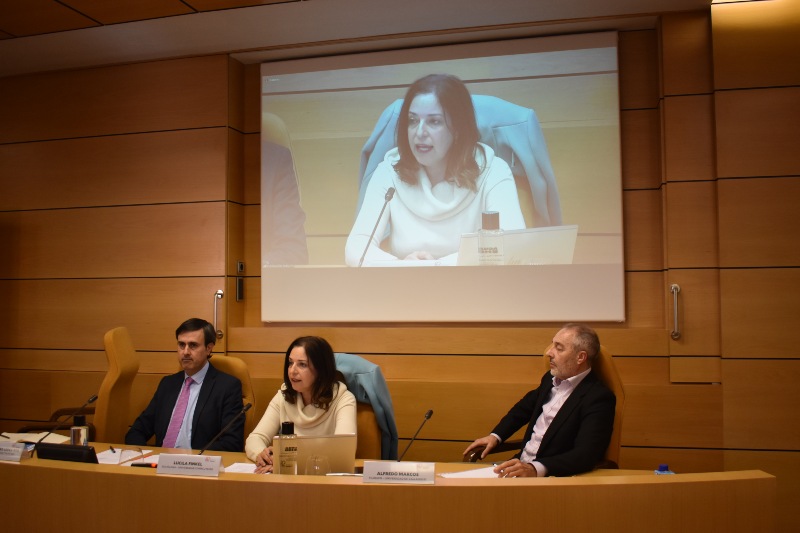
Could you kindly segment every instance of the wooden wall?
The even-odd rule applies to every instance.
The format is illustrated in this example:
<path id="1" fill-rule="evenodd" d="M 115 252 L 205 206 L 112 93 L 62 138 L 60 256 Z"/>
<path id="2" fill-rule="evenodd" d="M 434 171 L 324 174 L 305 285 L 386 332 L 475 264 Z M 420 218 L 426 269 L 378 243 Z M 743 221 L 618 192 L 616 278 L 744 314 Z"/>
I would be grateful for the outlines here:
<path id="1" fill-rule="evenodd" d="M 106 365 L 102 350 L 102 333 L 117 325 L 128 325 L 143 361 L 132 402 L 134 412 L 142 407 L 163 375 L 176 369 L 173 329 L 189 315 L 213 319 L 214 291 L 224 288 L 219 326 L 227 333 L 216 349 L 248 361 L 256 389 L 258 414 L 262 412 L 279 384 L 284 347 L 299 334 L 321 334 L 338 350 L 360 354 L 382 366 L 392 393 L 401 439 L 411 438 L 428 408 L 435 412 L 406 458 L 414 460 L 457 460 L 469 441 L 485 434 L 541 373 L 541 353 L 559 325 L 357 324 L 269 325 L 260 322 L 258 66 L 245 67 L 222 55 L 0 79 L 0 184 L 0 237 L 3 243 L 0 289 L 6 298 L 0 317 L 7 329 L 0 342 L 0 429 L 12 430 L 30 420 L 43 420 L 55 408 L 82 403 L 100 384 Z M 626 390 L 621 467 L 649 469 L 665 461 L 678 472 L 757 468 L 779 476 L 779 530 L 791 530 L 791 504 L 800 494 L 800 429 L 794 407 L 799 401 L 800 355 L 791 335 L 800 313 L 800 228 L 794 213 L 800 191 L 796 125 L 800 120 L 800 74 L 797 70 L 800 10 L 787 0 L 715 6 L 712 11 L 661 16 L 658 29 L 620 33 L 621 112 L 627 321 L 622 324 L 595 324 L 605 345 L 615 354 Z M 672 283 L 679 284 L 680 340 L 672 340 Z M 245 299 L 233 299 L 237 261 L 245 261 Z"/>

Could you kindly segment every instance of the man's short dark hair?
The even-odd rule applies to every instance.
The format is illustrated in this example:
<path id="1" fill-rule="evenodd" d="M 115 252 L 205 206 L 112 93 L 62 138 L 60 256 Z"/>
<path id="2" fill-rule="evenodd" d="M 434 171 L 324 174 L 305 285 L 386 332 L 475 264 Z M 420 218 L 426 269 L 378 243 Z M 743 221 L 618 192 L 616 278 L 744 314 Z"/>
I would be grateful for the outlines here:
<path id="1" fill-rule="evenodd" d="M 204 335 L 204 342 L 205 346 L 216 343 L 216 332 L 212 324 L 203 319 L 197 318 L 190 318 L 182 323 L 176 330 L 176 339 L 183 333 L 202 330 Z"/>

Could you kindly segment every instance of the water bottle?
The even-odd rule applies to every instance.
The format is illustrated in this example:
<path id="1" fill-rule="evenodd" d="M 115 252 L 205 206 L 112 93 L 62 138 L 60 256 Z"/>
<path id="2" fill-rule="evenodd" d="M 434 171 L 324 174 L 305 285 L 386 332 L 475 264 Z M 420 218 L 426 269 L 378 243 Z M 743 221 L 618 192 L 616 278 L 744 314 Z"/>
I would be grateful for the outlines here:
<path id="1" fill-rule="evenodd" d="M 70 430 L 70 443 L 74 445 L 88 446 L 88 440 L 89 430 L 85 420 L 85 415 L 74 415 L 73 425 Z"/>
<path id="2" fill-rule="evenodd" d="M 658 469 L 653 472 L 657 475 L 667 475 L 674 474 L 674 472 L 670 470 L 668 465 L 666 464 L 659 464 Z"/>
<path id="3" fill-rule="evenodd" d="M 297 463 L 298 451 L 296 434 L 294 432 L 294 424 L 291 422 L 283 422 L 281 426 L 279 443 L 280 449 L 280 459 L 279 474 L 297 475 Z"/>
<path id="4" fill-rule="evenodd" d="M 503 232 L 500 228 L 499 223 L 499 212 L 495 211 L 482 212 L 482 226 L 479 232 L 479 243 L 478 253 L 479 265 L 504 265 L 504 251 Z"/>

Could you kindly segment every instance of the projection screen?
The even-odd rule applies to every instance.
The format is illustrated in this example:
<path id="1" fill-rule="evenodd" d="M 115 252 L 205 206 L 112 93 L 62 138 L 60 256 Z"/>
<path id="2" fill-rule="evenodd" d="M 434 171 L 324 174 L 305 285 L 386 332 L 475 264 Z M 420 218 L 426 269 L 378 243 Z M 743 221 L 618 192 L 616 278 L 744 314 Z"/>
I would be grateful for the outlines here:
<path id="1" fill-rule="evenodd" d="M 446 46 L 267 63 L 261 64 L 261 312 L 263 322 L 519 322 L 624 321 L 625 315 L 617 51 L 617 34 L 610 32 Z M 398 132 L 403 99 L 412 82 L 430 74 L 444 74 L 460 78 L 470 94 L 483 148 L 470 151 L 482 174 L 474 192 L 458 177 L 434 181 L 434 163 L 426 163 L 433 141 L 417 139 L 444 125 L 443 139 L 457 142 L 464 128 L 454 129 L 455 114 L 442 111 L 446 106 L 437 100 L 443 119 L 414 114 L 422 100 L 409 98 L 408 127 Z M 504 264 L 480 265 L 479 217 L 484 210 L 499 210 L 505 251 Z M 406 142 L 423 170 L 415 184 L 399 179 L 395 165 Z M 424 217 L 441 201 L 448 205 L 429 219 Z M 390 201 L 386 184 L 394 184 Z M 412 133 L 411 124 L 424 124 Z"/>

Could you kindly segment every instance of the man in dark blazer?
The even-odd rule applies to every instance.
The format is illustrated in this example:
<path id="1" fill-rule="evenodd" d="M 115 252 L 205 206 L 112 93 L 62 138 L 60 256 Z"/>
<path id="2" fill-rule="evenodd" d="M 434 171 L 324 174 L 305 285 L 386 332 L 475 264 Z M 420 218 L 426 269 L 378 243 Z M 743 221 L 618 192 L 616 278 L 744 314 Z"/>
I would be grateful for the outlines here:
<path id="1" fill-rule="evenodd" d="M 135 421 L 125 437 L 125 444 L 144 446 L 154 434 L 156 447 L 192 449 L 203 449 L 232 420 L 239 415 L 243 408 L 241 383 L 237 378 L 215 369 L 209 361 L 215 344 L 216 334 L 212 324 L 202 319 L 193 318 L 186 321 L 177 328 L 178 360 L 184 370 L 163 378 L 148 406 Z M 227 431 L 207 448 L 211 450 L 242 451 L 244 440 L 244 417 L 240 416 Z M 178 413 L 173 422 L 173 413 Z M 183 402 L 181 394 L 185 394 Z"/>
<path id="2" fill-rule="evenodd" d="M 570 476 L 591 470 L 604 456 L 612 435 L 616 400 L 614 395 L 591 369 L 592 361 L 598 356 L 600 345 L 597 335 L 590 327 L 580 324 L 567 324 L 555 335 L 552 346 L 544 356 L 550 359 L 551 371 L 543 376 L 539 387 L 526 394 L 503 418 L 489 435 L 476 440 L 464 451 L 465 455 L 475 448 L 485 446 L 481 458 L 527 423 L 527 427 L 521 451 L 512 459 L 495 466 L 495 472 L 502 477 Z"/>

